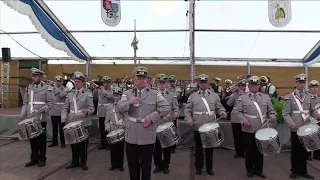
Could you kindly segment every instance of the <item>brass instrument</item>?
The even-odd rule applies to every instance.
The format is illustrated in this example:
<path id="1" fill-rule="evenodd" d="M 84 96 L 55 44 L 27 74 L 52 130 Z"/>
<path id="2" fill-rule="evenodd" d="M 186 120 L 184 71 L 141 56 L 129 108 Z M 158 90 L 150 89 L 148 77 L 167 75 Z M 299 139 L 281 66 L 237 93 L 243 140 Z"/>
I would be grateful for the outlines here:
<path id="1" fill-rule="evenodd" d="M 86 84 L 89 88 L 94 89 L 101 87 L 92 81 L 88 81 L 90 82 L 86 82 Z"/>
<path id="2" fill-rule="evenodd" d="M 235 84 L 227 88 L 226 87 L 226 91 L 227 93 L 234 90 L 237 86 L 238 83 Z"/>

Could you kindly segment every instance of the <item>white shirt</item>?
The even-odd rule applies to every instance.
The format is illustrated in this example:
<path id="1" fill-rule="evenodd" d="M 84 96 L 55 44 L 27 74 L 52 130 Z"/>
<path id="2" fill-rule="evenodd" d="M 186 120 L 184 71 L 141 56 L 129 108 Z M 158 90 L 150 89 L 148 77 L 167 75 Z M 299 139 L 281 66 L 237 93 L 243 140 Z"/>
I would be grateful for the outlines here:
<path id="1" fill-rule="evenodd" d="M 266 93 L 273 94 L 274 94 L 276 90 L 275 86 L 270 83 L 266 86 L 264 86 L 264 89 L 267 89 L 268 86 L 271 86 L 269 88 L 269 92 Z"/>

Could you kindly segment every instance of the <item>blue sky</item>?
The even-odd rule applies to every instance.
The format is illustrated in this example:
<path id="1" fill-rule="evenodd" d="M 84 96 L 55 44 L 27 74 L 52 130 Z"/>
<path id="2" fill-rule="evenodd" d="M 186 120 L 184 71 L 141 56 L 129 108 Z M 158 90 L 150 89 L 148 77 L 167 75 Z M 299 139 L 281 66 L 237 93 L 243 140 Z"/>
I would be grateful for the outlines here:
<path id="1" fill-rule="evenodd" d="M 133 29 L 134 19 L 137 19 L 137 29 L 184 29 L 188 28 L 186 13 L 189 4 L 184 1 L 121 1 L 122 17 L 120 24 L 115 27 L 108 27 L 101 19 L 100 1 L 52 1 L 44 1 L 69 30 L 124 30 Z M 314 33 L 247 33 L 213 32 L 196 32 L 195 43 L 195 56 L 200 57 L 258 58 L 303 58 L 308 52 L 320 39 L 320 34 Z M 231 29 L 306 30 L 320 30 L 320 24 L 318 20 L 320 16 L 320 1 L 292 1 L 292 20 L 286 27 L 280 28 L 273 27 L 268 20 L 268 1 L 196 1 L 196 29 Z M 185 32 L 167 32 L 165 33 L 137 33 L 139 44 L 138 56 L 151 57 L 189 57 L 189 35 Z M 133 57 L 133 51 L 130 45 L 134 33 L 73 33 L 74 37 L 81 43 L 91 56 L 98 57 Z M 0 2 L 0 29 L 8 32 L 25 31 L 36 31 L 27 16 L 18 13 Z M 18 41 L 33 52 L 44 57 L 68 57 L 65 52 L 54 49 L 43 40 L 38 33 L 27 35 L 11 35 Z M 20 47 L 6 35 L 0 35 L 0 46 L 11 46 L 12 56 L 17 57 L 34 57 L 34 55 Z"/>

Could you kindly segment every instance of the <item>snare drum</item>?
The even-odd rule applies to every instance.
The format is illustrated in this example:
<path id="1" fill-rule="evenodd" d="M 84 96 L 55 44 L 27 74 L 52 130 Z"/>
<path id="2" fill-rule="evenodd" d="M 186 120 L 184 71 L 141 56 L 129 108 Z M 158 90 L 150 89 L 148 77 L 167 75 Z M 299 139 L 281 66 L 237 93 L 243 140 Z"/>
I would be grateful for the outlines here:
<path id="1" fill-rule="evenodd" d="M 224 141 L 224 135 L 223 131 L 218 123 L 206 123 L 208 124 L 203 124 L 199 129 L 199 131 L 202 143 L 203 148 L 211 148 L 220 146 Z"/>
<path id="2" fill-rule="evenodd" d="M 111 144 L 115 144 L 124 140 L 125 138 L 125 133 L 124 129 L 119 129 L 112 131 L 106 136 L 107 142 Z"/>
<path id="3" fill-rule="evenodd" d="M 87 139 L 89 135 L 88 130 L 84 127 L 83 122 L 84 121 L 76 121 L 68 124 L 63 128 L 66 144 L 75 144 L 83 141 Z"/>
<path id="4" fill-rule="evenodd" d="M 174 145 L 178 143 L 179 142 L 181 138 L 179 129 L 178 128 L 174 126 L 173 122 L 168 122 L 164 124 L 158 126 L 156 131 L 157 133 L 157 137 L 159 140 L 162 147 L 163 148 L 169 147 Z"/>
<path id="5" fill-rule="evenodd" d="M 35 118 L 28 118 L 30 119 L 26 119 L 18 123 L 19 139 L 22 140 L 27 140 L 32 139 L 36 137 L 37 137 L 44 132 L 44 128 L 42 126 L 40 121 Z"/>
<path id="6" fill-rule="evenodd" d="M 264 156 L 273 155 L 279 154 L 281 150 L 281 146 L 280 141 L 278 136 L 278 132 L 275 129 L 271 128 L 266 128 L 258 130 L 255 134 L 255 137 L 257 146 L 260 153 L 264 155 Z"/>
<path id="7" fill-rule="evenodd" d="M 298 137 L 301 143 L 308 152 L 313 151 L 319 150 L 320 148 L 320 134 L 319 130 L 320 130 L 319 126 L 316 124 L 308 124 L 299 128 L 297 132 Z"/>

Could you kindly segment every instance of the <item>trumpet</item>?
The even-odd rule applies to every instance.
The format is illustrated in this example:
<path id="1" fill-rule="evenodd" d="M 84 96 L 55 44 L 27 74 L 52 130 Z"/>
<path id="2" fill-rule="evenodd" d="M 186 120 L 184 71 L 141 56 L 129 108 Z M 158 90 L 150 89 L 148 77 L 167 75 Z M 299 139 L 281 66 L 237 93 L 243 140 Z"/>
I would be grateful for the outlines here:
<path id="1" fill-rule="evenodd" d="M 237 83 L 233 85 L 227 88 L 226 87 L 226 91 L 227 93 L 234 90 L 236 87 L 237 89 Z"/>
<path id="2" fill-rule="evenodd" d="M 92 89 L 99 88 L 99 85 L 98 85 L 92 81 L 88 81 L 90 82 L 86 82 L 87 86 Z"/>

